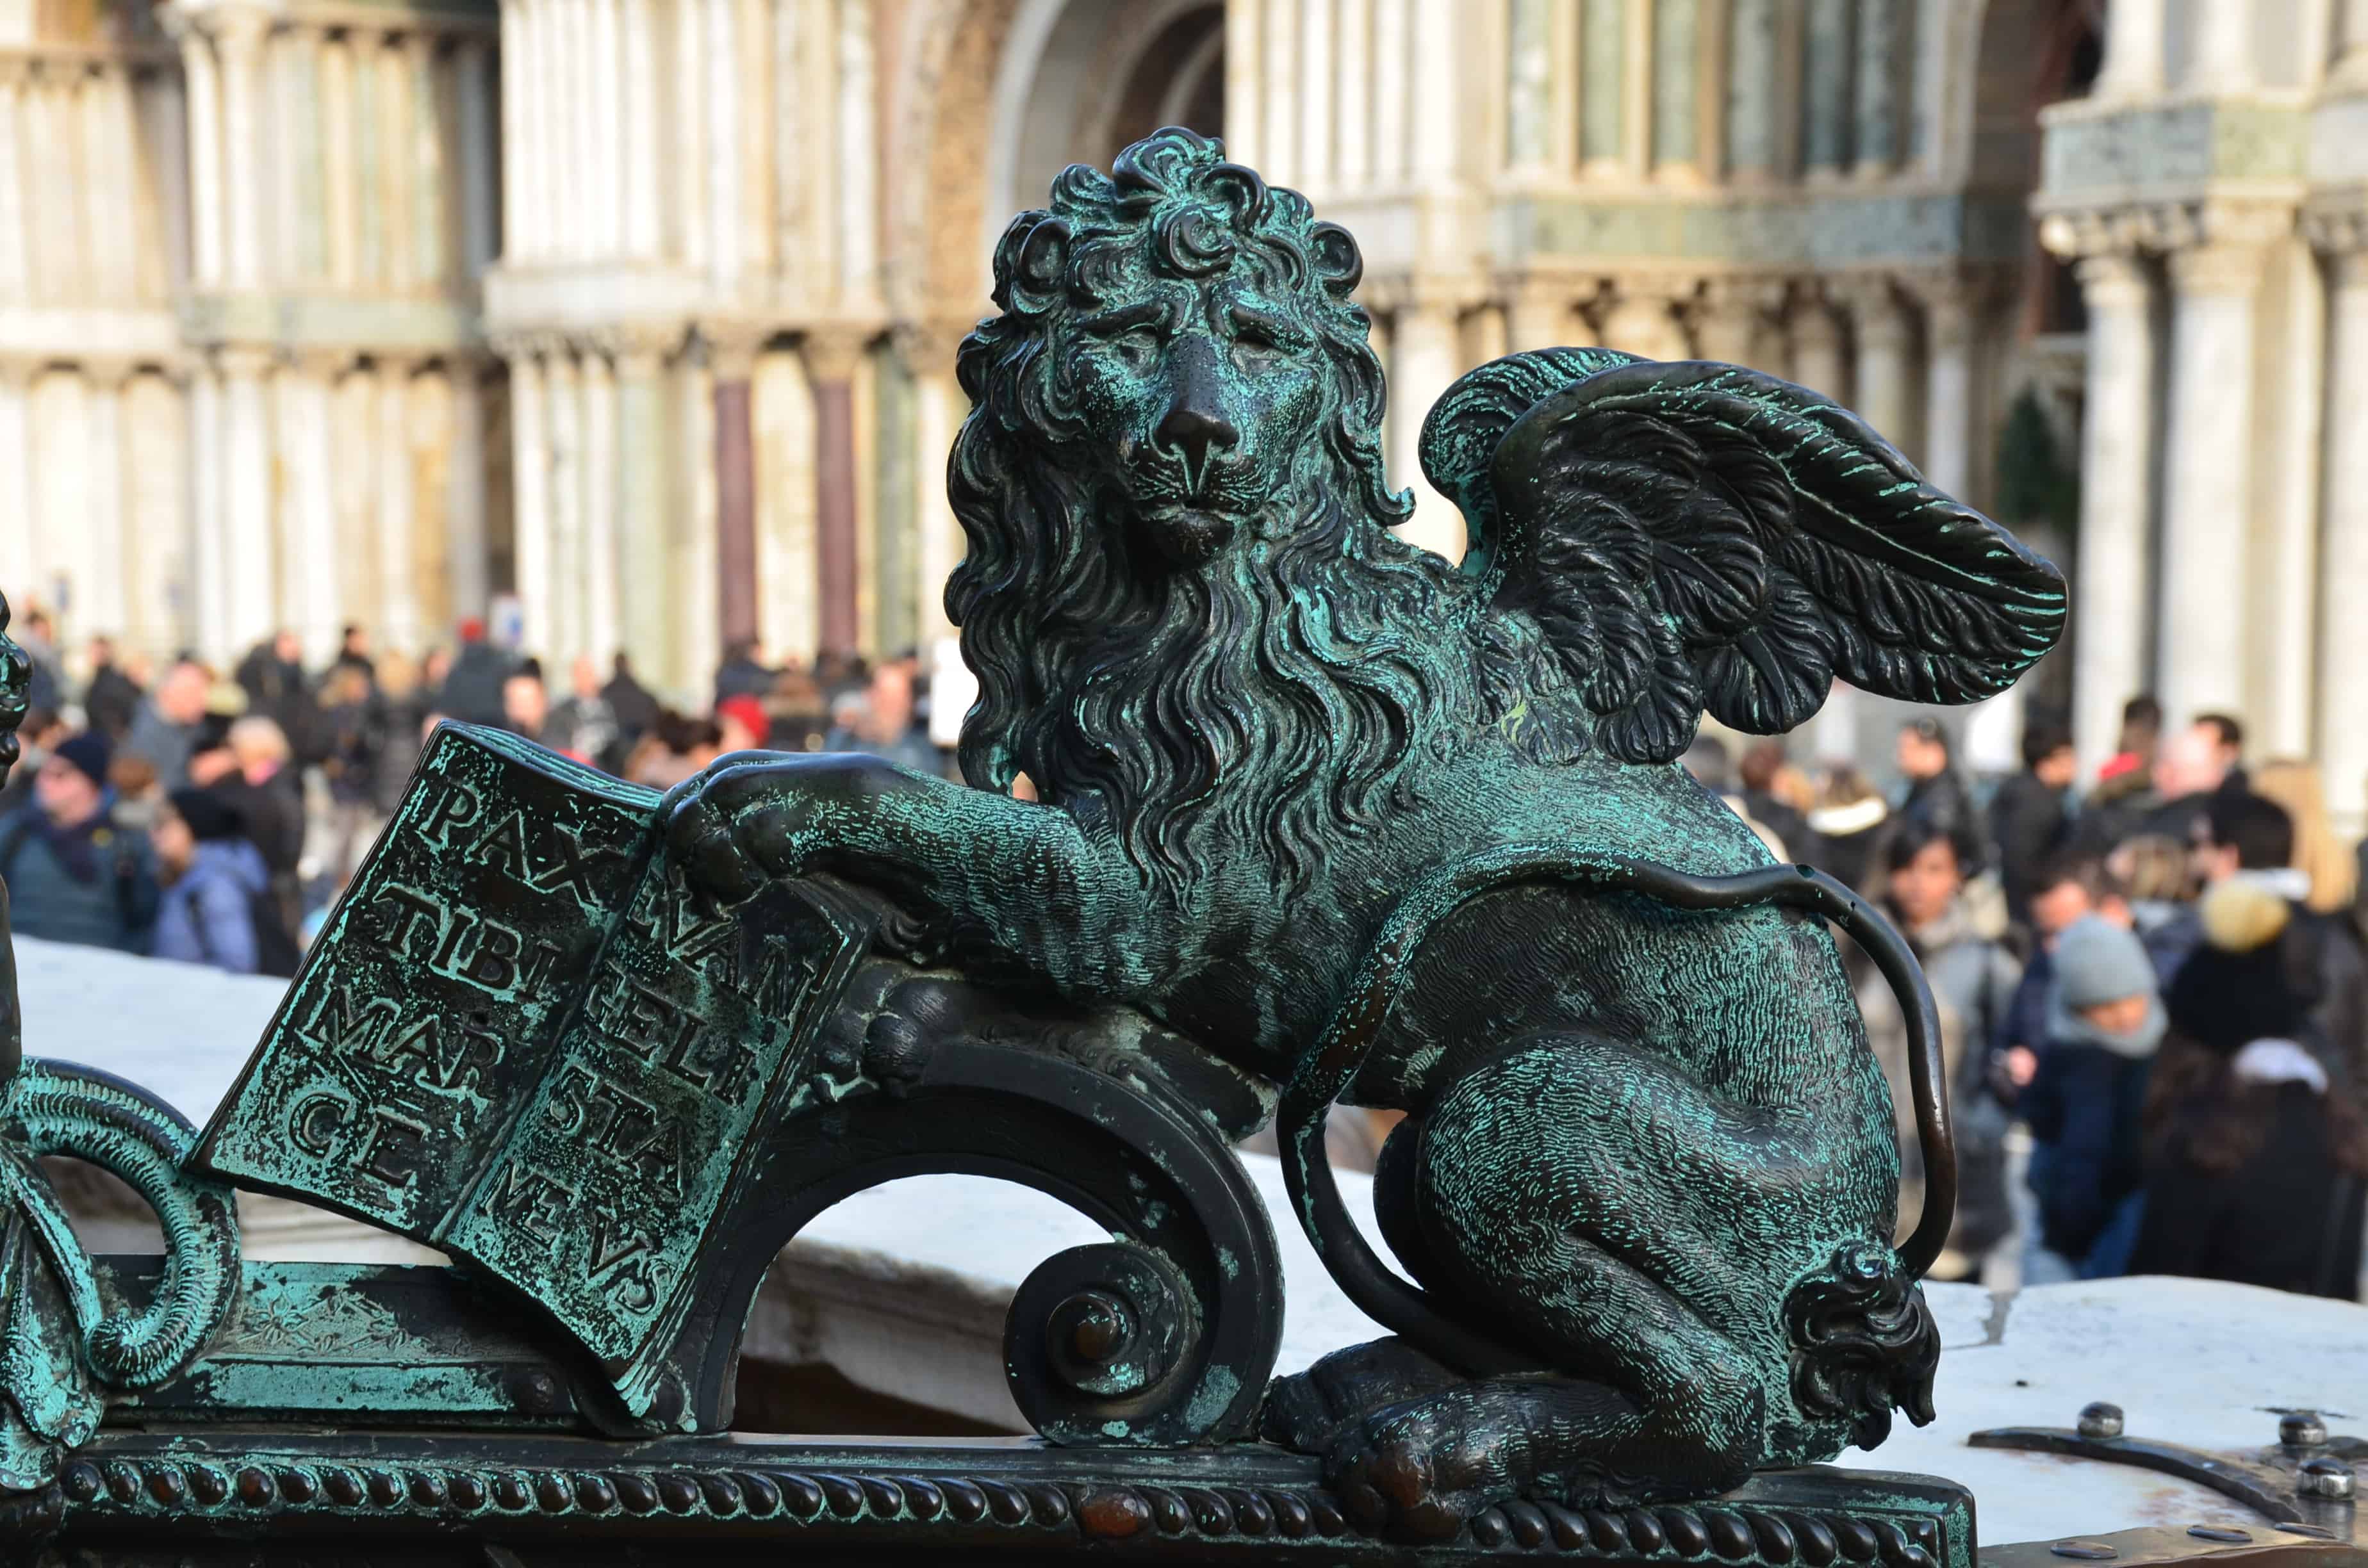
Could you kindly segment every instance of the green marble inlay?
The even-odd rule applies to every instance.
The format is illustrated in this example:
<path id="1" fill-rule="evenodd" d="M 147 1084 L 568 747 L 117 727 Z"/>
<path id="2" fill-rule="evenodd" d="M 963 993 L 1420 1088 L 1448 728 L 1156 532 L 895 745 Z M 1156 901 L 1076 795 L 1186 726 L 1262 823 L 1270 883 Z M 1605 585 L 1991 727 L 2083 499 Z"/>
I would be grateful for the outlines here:
<path id="1" fill-rule="evenodd" d="M 1851 151 L 1851 119 L 1854 104 L 1853 0 L 1808 0 L 1804 89 L 1802 97 L 1802 144 L 1805 167 L 1837 169 L 1849 166 Z"/>
<path id="2" fill-rule="evenodd" d="M 2043 153 L 2044 189 L 2053 197 L 2081 191 L 2198 186 L 2213 180 L 2276 181 L 2303 179 L 2306 166 L 2307 122 L 2303 109 L 2287 106 L 2223 102 L 2165 105 L 2107 114 L 2067 116 L 2048 126 Z"/>
<path id="3" fill-rule="evenodd" d="M 2026 217 L 2012 197 L 1884 193 L 1812 201 L 1749 199 L 1668 200 L 1544 198 L 1505 203 L 1495 213 L 1498 254 L 1509 256 L 1650 257 L 1754 265 L 1827 266 L 1951 259 L 2007 260 L 2019 254 Z"/>
<path id="4" fill-rule="evenodd" d="M 1730 169 L 1750 171 L 1773 171 L 1776 155 L 1777 51 L 1778 0 L 1733 0 L 1729 28 L 1729 65 L 1726 84 L 1725 162 Z"/>
<path id="5" fill-rule="evenodd" d="M 1551 116 L 1552 17 L 1554 0 L 1509 0 L 1508 16 L 1507 92 L 1507 163 L 1513 167 L 1534 166 L 1550 161 L 1553 148 Z"/>
<path id="6" fill-rule="evenodd" d="M 1623 153 L 1625 0 L 1587 0 L 1583 16 L 1581 127 L 1583 158 L 1617 160 Z"/>
<path id="7" fill-rule="evenodd" d="M 875 356 L 876 484 L 874 549 L 876 593 L 875 621 L 877 646 L 884 653 L 894 653 L 915 645 L 918 639 L 916 509 L 912 454 L 916 396 L 914 383 L 898 355 L 883 350 Z"/>
<path id="8" fill-rule="evenodd" d="M 1857 103 L 1857 159 L 1861 163 L 1887 166 L 1896 163 L 1900 154 L 1900 86 L 1913 20 L 1912 7 L 1896 0 L 1861 0 L 1858 11 L 1856 99 Z"/>
<path id="9" fill-rule="evenodd" d="M 1658 0 L 1654 15 L 1654 163 L 1685 165 L 1697 157 L 1700 0 Z"/>

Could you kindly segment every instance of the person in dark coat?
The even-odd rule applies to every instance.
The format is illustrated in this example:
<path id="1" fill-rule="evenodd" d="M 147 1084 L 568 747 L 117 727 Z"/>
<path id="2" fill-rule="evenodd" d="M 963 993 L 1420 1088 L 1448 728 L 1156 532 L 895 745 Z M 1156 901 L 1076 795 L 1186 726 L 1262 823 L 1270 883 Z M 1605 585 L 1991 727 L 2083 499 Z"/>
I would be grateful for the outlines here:
<path id="1" fill-rule="evenodd" d="M 2053 722 L 2027 724 L 2021 740 L 2022 770 L 2002 782 L 1990 805 L 1990 835 L 1998 850 L 2000 882 L 2010 921 L 2028 929 L 2035 880 L 2068 835 L 2068 792 L 2077 772 L 2077 756 L 2068 727 Z"/>
<path id="2" fill-rule="evenodd" d="M 1955 767 L 1951 739 L 1939 719 L 1924 714 L 1903 724 L 1896 742 L 1896 761 L 1909 788 L 1895 817 L 1900 824 L 1919 821 L 1953 840 L 1963 856 L 1963 872 L 1969 881 L 1986 867 L 1980 820 L 1967 786 Z"/>
<path id="3" fill-rule="evenodd" d="M 2045 1043 L 2038 1052 L 2035 1074 L 2017 1102 L 2035 1142 L 2027 1181 L 2037 1201 L 2041 1243 L 2062 1272 L 2090 1279 L 2123 1273 L 2138 1233 L 2143 1206 L 2142 1117 L 2151 1064 L 2167 1026 L 2153 964 L 2135 933 L 2096 914 L 2078 918 L 2058 936 L 2054 949 Z"/>
<path id="4" fill-rule="evenodd" d="M 108 774 L 113 748 L 103 735 L 88 731 L 60 742 L 36 774 L 34 802 L 0 824 L 0 878 L 7 881 L 16 935 L 143 954 L 149 951 L 157 914 L 157 878 L 147 836 L 114 822 Z"/>
<path id="5" fill-rule="evenodd" d="M 323 754 L 313 692 L 302 664 L 301 641 L 294 632 L 283 630 L 250 652 L 234 671 L 234 679 L 247 695 L 247 712 L 266 716 L 278 724 L 290 749 L 291 757 L 301 766 L 317 762 Z"/>
<path id="6" fill-rule="evenodd" d="M 601 687 L 600 696 L 607 702 L 619 732 L 617 744 L 620 754 L 630 751 L 656 723 L 661 705 L 656 698 L 639 681 L 632 669 L 628 654 L 620 651 L 614 655 L 610 679 Z"/>
<path id="7" fill-rule="evenodd" d="M 2297 984 L 2282 941 L 2293 916 L 2289 903 L 2258 881 L 2231 878 L 2210 889 L 2201 902 L 2204 941 L 2181 967 L 2166 998 L 2170 1031 L 2157 1064 L 2145 1112 L 2146 1210 L 2130 1271 L 2226 1280 L 2307 1294 L 2353 1299 L 2360 1276 L 2363 1176 L 2368 1173 L 2368 1126 L 2349 1096 L 2337 1092 L 2320 1050 L 2313 1050 L 2310 999 Z"/>
<path id="8" fill-rule="evenodd" d="M 752 639 L 743 639 L 734 642 L 727 650 L 715 676 L 714 702 L 717 707 L 737 695 L 761 699 L 769 692 L 774 683 L 775 672 L 764 665 L 757 657 L 757 644 Z"/>
<path id="9" fill-rule="evenodd" d="M 500 728 L 505 720 L 504 687 L 518 665 L 513 656 L 487 642 L 483 620 L 472 618 L 461 622 L 460 629 L 461 648 L 433 700 L 438 710 L 455 721 Z"/>
<path id="10" fill-rule="evenodd" d="M 155 957 L 212 967 L 233 973 L 252 974 L 263 971 L 256 903 L 265 900 L 267 920 L 269 874 L 237 813 L 209 790 L 189 787 L 170 792 L 151 833 L 162 874 L 168 879 L 161 901 L 154 952 Z"/>
<path id="11" fill-rule="evenodd" d="M 111 639 L 102 636 L 93 638 L 89 648 L 93 673 L 84 691 L 83 705 L 90 727 L 107 736 L 119 746 L 129 733 L 142 698 L 142 687 L 117 663 L 116 651 Z"/>

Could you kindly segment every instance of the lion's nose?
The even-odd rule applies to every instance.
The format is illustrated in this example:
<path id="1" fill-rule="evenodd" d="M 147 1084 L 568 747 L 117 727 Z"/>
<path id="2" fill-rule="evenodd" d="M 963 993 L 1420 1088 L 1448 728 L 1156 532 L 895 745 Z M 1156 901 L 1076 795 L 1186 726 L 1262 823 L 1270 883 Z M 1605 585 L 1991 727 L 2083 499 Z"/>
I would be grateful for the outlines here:
<path id="1" fill-rule="evenodd" d="M 1156 432 L 1159 441 L 1179 452 L 1185 461 L 1190 485 L 1198 489 L 1212 451 L 1235 446 L 1240 438 L 1237 428 L 1223 417 L 1189 403 L 1179 403 L 1169 410 Z"/>

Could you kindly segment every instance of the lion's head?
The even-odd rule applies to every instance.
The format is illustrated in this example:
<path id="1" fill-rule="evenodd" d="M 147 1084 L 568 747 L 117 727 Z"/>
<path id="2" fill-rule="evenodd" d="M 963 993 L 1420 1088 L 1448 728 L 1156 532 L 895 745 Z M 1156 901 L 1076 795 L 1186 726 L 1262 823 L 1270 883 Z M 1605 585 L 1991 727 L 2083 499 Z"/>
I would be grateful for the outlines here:
<path id="1" fill-rule="evenodd" d="M 1201 834 L 1221 824 L 1229 842 L 1274 844 L 1288 874 L 1304 872 L 1328 833 L 1371 820 L 1452 674 L 1442 664 L 1458 640 L 1424 637 L 1418 613 L 1453 581 L 1451 567 L 1390 534 L 1412 504 L 1385 486 L 1379 441 L 1384 393 L 1364 311 L 1349 299 L 1362 265 L 1347 232 L 1315 221 L 1306 199 L 1225 160 L 1218 142 L 1172 127 L 1125 150 L 1108 175 L 1080 165 L 1055 180 L 1050 209 L 1016 218 L 996 249 L 994 316 L 962 344 L 959 374 L 974 407 L 953 449 L 949 489 L 970 547 L 946 594 L 982 692 L 964 726 L 961 757 L 971 783 L 1003 790 L 1024 770 L 1049 800 L 1106 819 L 1146 876 L 1186 873 Z"/>

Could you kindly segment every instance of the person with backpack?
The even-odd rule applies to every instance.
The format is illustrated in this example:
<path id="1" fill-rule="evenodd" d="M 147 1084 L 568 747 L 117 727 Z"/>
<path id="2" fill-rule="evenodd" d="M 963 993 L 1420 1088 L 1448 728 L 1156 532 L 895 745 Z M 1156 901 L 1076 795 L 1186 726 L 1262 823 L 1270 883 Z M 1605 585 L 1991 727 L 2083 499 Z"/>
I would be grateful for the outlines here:
<path id="1" fill-rule="evenodd" d="M 158 891 L 152 849 L 146 835 L 116 821 L 108 771 L 113 747 L 104 735 L 87 731 L 60 742 L 36 772 L 33 802 L 0 823 L 0 879 L 7 882 L 16 935 L 142 954 L 148 952 L 158 911 Z"/>
<path id="2" fill-rule="evenodd" d="M 245 824 L 235 810 L 205 789 L 186 788 L 172 791 L 158 812 L 152 838 L 164 883 L 154 950 L 157 958 L 205 965 L 234 973 L 293 974 L 295 950 L 278 923 L 268 869 L 258 849 L 245 837 Z"/>

